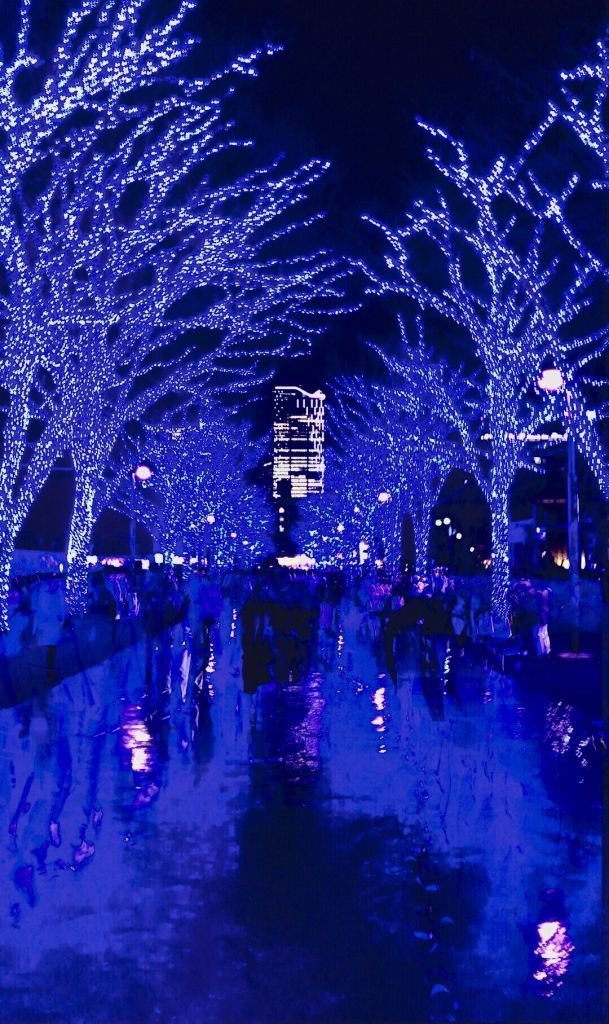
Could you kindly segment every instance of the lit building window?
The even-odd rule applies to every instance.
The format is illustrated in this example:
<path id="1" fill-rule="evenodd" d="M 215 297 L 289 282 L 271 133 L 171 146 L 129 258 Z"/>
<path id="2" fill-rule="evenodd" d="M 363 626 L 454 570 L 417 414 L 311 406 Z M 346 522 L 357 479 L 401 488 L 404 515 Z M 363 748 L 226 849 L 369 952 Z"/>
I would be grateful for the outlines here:
<path id="1" fill-rule="evenodd" d="M 298 387 L 278 386 L 274 391 L 273 497 L 280 497 L 279 486 L 281 481 L 289 480 L 291 498 L 305 497 L 309 494 L 323 493 L 324 470 L 324 409 L 325 395 L 320 391 L 309 393 Z"/>

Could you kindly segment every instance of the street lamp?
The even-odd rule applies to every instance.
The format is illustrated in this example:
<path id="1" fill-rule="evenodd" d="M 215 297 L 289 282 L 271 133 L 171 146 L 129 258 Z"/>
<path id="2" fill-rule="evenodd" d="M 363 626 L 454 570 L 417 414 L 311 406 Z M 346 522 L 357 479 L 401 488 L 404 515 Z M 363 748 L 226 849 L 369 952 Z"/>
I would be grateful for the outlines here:
<path id="1" fill-rule="evenodd" d="M 153 471 L 149 465 L 145 464 L 140 464 L 133 470 L 133 474 L 136 479 L 140 482 L 149 481 L 153 475 Z"/>
<path id="2" fill-rule="evenodd" d="M 537 384 L 541 390 L 552 393 L 556 393 L 563 389 L 565 382 L 564 378 L 560 369 L 553 368 L 543 370 Z"/>
<path id="3" fill-rule="evenodd" d="M 560 369 L 550 368 L 543 371 L 537 383 L 540 390 L 550 394 L 556 394 L 564 390 L 566 402 L 567 440 L 567 528 L 568 552 L 575 620 L 572 641 L 573 648 L 577 648 L 579 637 L 580 588 L 579 504 L 574 433 L 571 423 L 571 395 L 567 388 L 565 379 Z"/>
<path id="4" fill-rule="evenodd" d="M 205 563 L 209 571 L 211 569 L 213 541 L 213 527 L 216 521 L 216 517 L 213 512 L 209 512 L 205 517 L 205 522 L 209 525 L 205 532 L 206 532 L 206 546 Z"/>
<path id="5" fill-rule="evenodd" d="M 136 521 L 135 500 L 138 483 L 144 483 L 149 481 L 154 474 L 152 468 L 146 463 L 136 465 L 131 473 L 132 484 L 131 495 L 130 539 L 130 557 L 133 570 L 135 570 L 136 527 Z"/>
<path id="6" fill-rule="evenodd" d="M 377 536 L 372 538 L 375 540 L 374 546 L 376 550 L 376 554 L 380 555 L 382 551 L 383 558 L 376 557 L 375 562 L 378 568 L 383 564 L 386 556 L 385 545 L 385 539 L 384 535 L 377 534 Z M 378 494 L 377 499 L 379 506 L 385 506 L 393 499 L 389 492 L 383 490 Z M 385 516 L 381 516 L 381 529 L 384 521 Z"/>

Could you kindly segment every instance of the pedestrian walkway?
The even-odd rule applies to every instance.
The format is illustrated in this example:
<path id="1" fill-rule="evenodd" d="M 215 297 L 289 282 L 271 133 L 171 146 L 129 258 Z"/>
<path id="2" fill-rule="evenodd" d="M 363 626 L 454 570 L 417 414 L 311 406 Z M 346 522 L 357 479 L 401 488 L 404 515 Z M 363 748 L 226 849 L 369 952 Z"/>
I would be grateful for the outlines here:
<path id="1" fill-rule="evenodd" d="M 453 686 L 421 677 L 413 657 L 398 650 L 396 691 L 384 667 L 382 645 L 362 636 L 358 610 L 344 601 L 336 628 L 321 633 L 307 676 L 298 686 L 263 685 L 255 695 L 244 693 L 237 610 L 226 604 L 202 674 L 178 640 L 151 683 L 143 640 L 64 679 L 48 692 L 0 712 L 0 824 L 5 838 L 0 849 L 4 925 L 0 949 L 4 972 L 0 1019 L 15 1024 L 44 1017 L 66 1022 L 310 1022 L 458 1020 L 462 1021 L 598 1021 L 601 971 L 599 952 L 601 859 L 599 733 L 591 714 L 549 687 L 476 664 L 454 666 Z"/>

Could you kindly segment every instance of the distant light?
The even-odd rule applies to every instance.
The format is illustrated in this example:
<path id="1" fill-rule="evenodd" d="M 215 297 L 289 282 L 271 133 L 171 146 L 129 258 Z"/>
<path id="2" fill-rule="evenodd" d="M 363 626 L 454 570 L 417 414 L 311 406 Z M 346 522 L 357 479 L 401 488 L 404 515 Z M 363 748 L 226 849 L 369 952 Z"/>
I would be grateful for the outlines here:
<path id="1" fill-rule="evenodd" d="M 215 516 L 213 513 L 209 513 L 206 517 L 206 521 L 211 525 L 212 525 L 216 522 Z"/>
<path id="2" fill-rule="evenodd" d="M 96 565 L 98 561 L 98 557 L 95 555 L 89 555 L 86 557 L 86 561 L 87 565 L 91 565 L 92 566 Z"/>
<path id="3" fill-rule="evenodd" d="M 383 504 L 391 500 L 391 495 L 385 491 L 381 491 L 378 496 L 378 501 Z"/>
<path id="4" fill-rule="evenodd" d="M 541 939 L 546 942 L 556 934 L 560 926 L 560 922 L 556 921 L 552 921 L 548 922 L 543 922 L 538 925 L 538 933 Z"/>
<path id="5" fill-rule="evenodd" d="M 174 555 L 173 557 L 172 555 L 172 564 L 175 565 L 183 565 L 185 560 L 183 556 Z"/>
<path id="6" fill-rule="evenodd" d="M 133 472 L 134 477 L 142 482 L 150 480 L 153 475 L 154 475 L 152 470 L 149 466 L 145 464 L 141 464 L 136 467 Z"/>
<path id="7" fill-rule="evenodd" d="M 343 523 L 339 523 L 337 526 L 337 532 L 341 533 L 344 532 L 345 528 L 345 526 Z"/>
<path id="8" fill-rule="evenodd" d="M 155 553 L 154 556 L 154 562 L 158 565 L 159 565 L 163 564 L 164 558 L 164 557 L 162 553 Z"/>
<path id="9" fill-rule="evenodd" d="M 451 520 L 450 517 L 445 517 L 442 522 L 443 522 L 443 525 L 448 526 L 451 524 Z"/>
<path id="10" fill-rule="evenodd" d="M 315 567 L 316 563 L 314 559 L 305 554 L 298 554 L 294 556 L 282 556 L 277 558 L 277 562 L 280 566 L 288 568 L 309 569 Z"/>
<path id="11" fill-rule="evenodd" d="M 282 514 L 286 511 L 285 510 L 283 507 L 279 507 L 278 510 L 279 513 Z"/>
<path id="12" fill-rule="evenodd" d="M 355 506 L 353 510 L 354 514 L 359 514 L 360 512 L 360 508 L 357 506 Z"/>
<path id="13" fill-rule="evenodd" d="M 190 565 L 196 565 L 198 561 L 198 557 L 195 555 L 190 557 L 189 562 Z"/>
<path id="14" fill-rule="evenodd" d="M 237 537 L 237 533 L 232 531 L 230 535 L 231 539 L 236 539 Z"/>
<path id="15" fill-rule="evenodd" d="M 470 546 L 469 551 L 471 552 L 469 553 L 474 553 L 475 549 L 474 546 Z"/>
<path id="16" fill-rule="evenodd" d="M 62 573 L 64 572 L 64 564 L 65 563 L 61 562 L 59 564 L 59 572 Z"/>
<path id="17" fill-rule="evenodd" d="M 551 368 L 543 371 L 537 383 L 540 389 L 551 393 L 561 391 L 565 384 L 565 381 L 562 372 L 557 368 Z"/>
<path id="18" fill-rule="evenodd" d="M 455 534 L 456 540 L 461 540 L 463 536 L 462 533 L 458 532 Z"/>
<path id="19" fill-rule="evenodd" d="M 148 559 L 141 559 L 141 566 L 142 570 L 148 570 L 150 567 L 150 560 Z"/>
<path id="20" fill-rule="evenodd" d="M 441 527 L 442 525 L 442 519 L 436 519 L 435 522 L 435 524 L 437 527 Z"/>

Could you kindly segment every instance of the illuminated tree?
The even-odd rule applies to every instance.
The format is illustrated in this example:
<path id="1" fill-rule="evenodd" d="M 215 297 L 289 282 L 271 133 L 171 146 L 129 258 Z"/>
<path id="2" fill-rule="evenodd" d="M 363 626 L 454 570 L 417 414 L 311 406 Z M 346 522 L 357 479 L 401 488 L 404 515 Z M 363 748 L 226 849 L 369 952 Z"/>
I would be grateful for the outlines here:
<path id="1" fill-rule="evenodd" d="M 405 514 L 411 517 L 414 535 L 416 568 L 423 572 L 427 567 L 431 514 L 448 473 L 465 463 L 458 444 L 449 436 L 456 433 L 454 425 L 434 409 L 421 379 L 416 384 L 417 390 L 402 387 L 395 382 L 390 386 L 367 384 L 358 378 L 338 380 L 329 426 L 336 448 L 328 451 L 324 496 L 304 501 L 297 538 L 301 549 L 322 564 L 352 564 L 363 540 L 371 553 L 378 557 L 381 540 L 385 565 L 399 569 L 402 553 L 402 531 Z"/>
<path id="2" fill-rule="evenodd" d="M 602 169 L 602 178 L 593 183 L 595 187 L 607 189 L 609 181 L 609 137 L 607 121 L 607 104 L 609 96 L 609 48 L 608 39 L 597 40 L 596 47 L 597 55 L 596 60 L 584 62 L 573 70 L 561 72 L 563 103 L 560 112 L 562 118 L 573 129 L 580 140 L 600 161 Z"/>
<path id="3" fill-rule="evenodd" d="M 439 129 L 420 123 L 434 141 L 426 153 L 446 184 L 434 203 L 416 201 L 403 227 L 394 230 L 370 218 L 365 218 L 381 230 L 390 246 L 385 260 L 386 276 L 368 270 L 374 294 L 396 293 L 413 301 L 427 316 L 431 313 L 453 329 L 455 345 L 465 337 L 469 367 L 462 381 L 474 399 L 473 416 L 457 417 L 464 452 L 490 505 L 492 528 L 493 607 L 497 615 L 505 615 L 509 580 L 508 515 L 510 490 L 517 470 L 527 463 L 527 437 L 538 432 L 546 417 L 536 386 L 544 365 L 559 352 L 566 358 L 595 344 L 596 334 L 573 338 L 573 323 L 588 303 L 587 290 L 602 269 L 599 260 L 584 249 L 570 228 L 564 211 L 579 181 L 575 174 L 558 193 L 546 189 L 528 168 L 527 161 L 558 114 L 554 108 L 512 162 L 501 156 L 486 175 L 475 175 L 464 145 Z M 455 404 L 459 374 L 445 364 L 439 375 L 419 344 L 416 362 L 437 405 L 460 411 Z"/>
<path id="4" fill-rule="evenodd" d="M 466 464 L 460 446 L 454 439 L 458 432 L 448 410 L 434 400 L 422 377 L 410 381 L 408 387 L 399 386 L 400 374 L 391 386 L 371 385 L 357 378 L 340 380 L 340 389 L 342 413 L 340 434 L 346 451 L 359 451 L 359 462 L 366 461 L 375 467 L 382 467 L 384 486 L 381 491 L 389 495 L 386 503 L 391 523 L 390 548 L 392 564 L 399 565 L 403 517 L 408 514 L 413 526 L 416 572 L 424 573 L 428 570 L 430 532 L 432 512 L 449 472 Z"/>
<path id="5" fill-rule="evenodd" d="M 606 38 L 596 41 L 596 59 L 584 62 L 577 69 L 561 72 L 563 103 L 559 106 L 560 116 L 570 126 L 581 143 L 596 157 L 601 169 L 601 177 L 590 180 L 591 188 L 605 190 L 609 187 L 609 127 L 608 118 L 609 82 L 609 46 Z M 599 349 L 595 346 L 571 362 L 558 345 L 554 354 L 555 364 L 562 374 L 565 384 L 562 392 L 555 396 L 553 404 L 569 420 L 569 426 L 574 432 L 575 442 L 597 481 L 605 497 L 609 501 L 609 465 L 605 446 L 600 436 L 597 425 L 601 418 L 607 418 L 607 403 L 590 401 L 589 393 L 599 386 L 606 389 L 606 374 L 592 375 L 587 367 L 599 357 Z M 598 340 L 607 339 L 607 333 L 601 329 Z M 604 208 L 598 211 L 604 223 Z"/>
<path id="6" fill-rule="evenodd" d="M 138 442 L 124 447 L 98 490 L 95 513 L 107 506 L 141 522 L 158 541 L 161 549 L 166 554 L 204 559 L 208 550 L 212 553 L 213 564 L 221 568 L 230 567 L 236 560 L 241 564 L 250 564 L 270 548 L 272 514 L 259 489 L 247 482 L 248 475 L 256 468 L 265 448 L 265 442 L 252 442 L 247 427 L 210 402 L 198 408 L 199 422 L 149 427 Z M 132 469 L 140 462 L 154 467 L 150 487 L 136 488 L 132 481 Z"/>
<path id="7" fill-rule="evenodd" d="M 182 58 L 192 46 L 192 39 L 176 41 L 176 32 L 192 4 L 182 3 L 175 17 L 136 38 L 135 27 L 142 1 L 121 5 L 81 0 L 70 14 L 58 42 L 48 74 L 35 94 L 25 99 L 18 85 L 24 73 L 39 63 L 29 47 L 31 0 L 21 0 L 16 45 L 11 61 L 0 56 L 0 109 L 3 171 L 0 181 L 0 254 L 4 284 L 2 297 L 3 347 L 0 380 L 9 400 L 2 427 L 2 460 L 0 464 L 0 598 L 2 625 L 6 626 L 6 594 L 14 540 L 32 502 L 42 486 L 57 456 L 67 447 L 57 392 L 58 384 L 81 353 L 81 325 L 65 317 L 64 303 L 84 269 L 73 265 L 69 245 L 56 248 L 57 261 L 63 263 L 63 276 L 47 277 L 55 227 L 61 220 L 62 187 L 67 190 L 79 155 L 134 118 L 133 106 L 120 101 L 137 86 L 146 91 L 162 70 Z M 49 187 L 49 178 L 62 165 L 66 173 L 55 175 L 55 188 Z M 87 312 L 93 327 L 94 309 Z M 78 230 L 77 223 L 62 228 Z"/>
<path id="8" fill-rule="evenodd" d="M 17 533 L 58 456 L 69 450 L 74 461 L 76 485 L 69 548 L 69 597 L 73 611 L 81 606 L 85 590 L 84 558 L 90 541 L 96 488 L 123 424 L 139 418 L 165 395 L 191 386 L 213 372 L 234 380 L 248 371 L 255 380 L 261 358 L 305 343 L 316 330 L 315 313 L 337 306 L 344 272 L 323 250 L 278 260 L 272 246 L 318 216 L 291 216 L 328 166 L 316 160 L 282 174 L 276 164 L 235 177 L 225 170 L 228 150 L 244 150 L 251 143 L 235 139 L 225 109 L 237 75 L 254 75 L 262 50 L 236 59 L 227 70 L 207 80 L 188 81 L 176 74 L 175 65 L 191 51 L 196 41 L 180 30 L 196 0 L 182 0 L 175 16 L 147 31 L 139 25 L 147 0 L 76 0 L 48 65 L 49 73 L 34 96 L 24 101 L 17 84 L 22 72 L 38 62 L 29 49 L 30 0 L 21 0 L 17 46 L 11 62 L 0 58 L 0 114 L 3 132 L 3 174 L 0 183 L 0 241 L 4 288 L 1 301 L 4 331 L 1 383 L 11 400 L 4 417 L 0 474 L 0 604 L 5 607 L 12 550 Z"/>
<path id="9" fill-rule="evenodd" d="M 359 562 L 360 542 L 365 544 L 369 555 L 373 554 L 377 523 L 378 494 L 384 487 L 383 466 L 358 459 L 357 453 L 327 450 L 323 495 L 310 495 L 299 503 L 299 519 L 295 529 L 295 538 L 299 551 L 313 558 L 321 566 L 337 566 L 349 570 Z"/>

